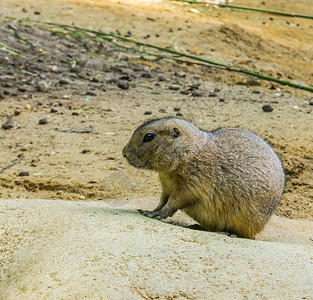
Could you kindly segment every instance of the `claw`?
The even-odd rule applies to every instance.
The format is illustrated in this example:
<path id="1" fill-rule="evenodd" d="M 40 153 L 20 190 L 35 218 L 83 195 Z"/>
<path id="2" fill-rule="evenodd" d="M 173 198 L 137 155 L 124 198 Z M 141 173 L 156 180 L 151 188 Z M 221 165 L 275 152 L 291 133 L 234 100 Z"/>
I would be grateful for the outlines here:
<path id="1" fill-rule="evenodd" d="M 164 212 L 160 211 L 162 210 L 154 211 L 150 211 L 142 210 L 138 209 L 138 212 L 143 215 L 147 217 L 154 218 L 160 220 L 165 219 L 168 215 Z"/>
<path id="2" fill-rule="evenodd" d="M 142 210 L 138 209 L 138 212 L 143 215 L 148 217 L 152 217 L 153 212 L 152 211 Z"/>

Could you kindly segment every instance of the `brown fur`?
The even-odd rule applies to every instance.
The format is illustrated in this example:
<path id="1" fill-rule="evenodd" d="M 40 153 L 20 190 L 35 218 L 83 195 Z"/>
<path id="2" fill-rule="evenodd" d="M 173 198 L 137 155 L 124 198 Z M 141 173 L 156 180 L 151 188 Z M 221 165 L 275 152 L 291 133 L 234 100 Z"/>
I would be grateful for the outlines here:
<path id="1" fill-rule="evenodd" d="M 269 145 L 257 135 L 245 129 L 229 128 L 222 128 L 210 132 L 201 130 L 185 120 L 173 118 L 163 118 L 150 121 L 142 125 L 135 131 L 130 140 L 123 150 L 123 155 L 132 166 L 152 170 L 158 172 L 162 187 L 162 193 L 159 205 L 154 211 L 139 211 L 144 215 L 159 219 L 163 219 L 173 215 L 179 208 L 208 230 L 215 231 L 228 231 L 242 237 L 254 238 L 257 233 L 261 231 L 279 204 L 284 186 L 284 175 L 280 160 Z M 143 143 L 146 133 L 152 135 L 153 139 Z"/>

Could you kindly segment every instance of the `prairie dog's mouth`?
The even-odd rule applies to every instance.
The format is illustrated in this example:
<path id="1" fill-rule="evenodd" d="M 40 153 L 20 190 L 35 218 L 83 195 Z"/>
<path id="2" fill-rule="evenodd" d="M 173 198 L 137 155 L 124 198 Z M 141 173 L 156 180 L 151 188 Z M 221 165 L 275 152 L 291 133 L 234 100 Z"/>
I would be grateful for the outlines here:
<path id="1" fill-rule="evenodd" d="M 125 157 L 128 163 L 132 166 L 138 168 L 145 168 L 146 166 L 146 164 L 138 159 L 138 157 L 132 154 L 129 153 L 125 155 Z"/>
<path id="2" fill-rule="evenodd" d="M 145 164 L 140 163 L 136 162 L 134 162 L 127 160 L 130 165 L 136 168 L 141 168 L 141 169 L 145 168 Z"/>

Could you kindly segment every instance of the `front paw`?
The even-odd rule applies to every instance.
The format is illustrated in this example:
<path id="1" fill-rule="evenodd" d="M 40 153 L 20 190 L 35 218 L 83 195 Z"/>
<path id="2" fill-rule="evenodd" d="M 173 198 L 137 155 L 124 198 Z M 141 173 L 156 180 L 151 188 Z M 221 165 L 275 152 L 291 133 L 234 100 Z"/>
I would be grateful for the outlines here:
<path id="1" fill-rule="evenodd" d="M 153 211 L 141 210 L 139 208 L 138 212 L 143 215 L 147 217 L 154 218 L 159 220 L 167 218 L 169 215 L 168 211 L 164 210 Z"/>

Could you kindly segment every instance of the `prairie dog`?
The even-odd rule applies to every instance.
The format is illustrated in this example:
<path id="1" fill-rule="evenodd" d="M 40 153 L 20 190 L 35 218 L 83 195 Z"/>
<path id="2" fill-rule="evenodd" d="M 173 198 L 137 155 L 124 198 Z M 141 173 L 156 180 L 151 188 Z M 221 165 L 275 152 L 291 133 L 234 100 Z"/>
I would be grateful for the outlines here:
<path id="1" fill-rule="evenodd" d="M 154 211 L 138 211 L 143 215 L 159 219 L 164 219 L 173 215 L 179 208 L 195 220 L 203 227 L 210 231 L 227 231 L 242 237 L 254 239 L 256 234 L 261 231 L 279 204 L 284 187 L 284 174 L 281 162 L 271 147 L 261 138 L 252 132 L 244 129 L 234 128 L 221 128 L 211 131 L 205 131 L 182 119 L 172 118 L 162 118 L 149 121 L 137 128 L 123 150 L 123 155 L 131 166 L 152 170 L 158 172 L 162 188 L 162 192 L 159 204 Z"/>

